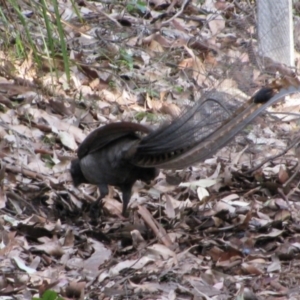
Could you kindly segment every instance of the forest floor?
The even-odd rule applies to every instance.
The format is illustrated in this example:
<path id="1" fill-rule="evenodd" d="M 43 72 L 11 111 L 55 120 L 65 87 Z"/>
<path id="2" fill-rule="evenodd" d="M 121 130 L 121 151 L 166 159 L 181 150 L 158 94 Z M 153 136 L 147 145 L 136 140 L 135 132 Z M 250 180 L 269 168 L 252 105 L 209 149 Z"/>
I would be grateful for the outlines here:
<path id="1" fill-rule="evenodd" d="M 299 139 L 300 95 L 290 96 L 260 116 L 229 144 L 212 157 L 185 170 L 164 171 L 150 184 L 136 183 L 130 205 L 128 219 L 121 216 L 122 205 L 120 192 L 111 186 L 98 222 L 90 222 L 89 207 L 98 197 L 97 187 L 91 185 L 73 186 L 68 169 L 78 146 L 90 132 L 98 126 L 121 120 L 138 122 L 155 128 L 178 114 L 184 107 L 211 96 L 234 111 L 263 86 L 288 76 L 298 79 L 297 73 L 276 63 L 261 59 L 258 55 L 256 7 L 248 1 L 170 1 L 165 0 L 141 1 L 78 1 L 79 19 L 71 0 L 58 2 L 71 65 L 69 82 L 61 55 L 51 59 L 45 55 L 38 69 L 30 51 L 26 58 L 12 60 L 12 52 L 0 50 L 0 151 L 1 159 L 0 180 L 0 299 L 54 299 L 58 296 L 65 299 L 300 299 L 300 197 L 298 168 L 299 152 L 294 146 Z M 41 45 L 47 28 L 37 11 L 25 0 L 19 8 L 24 16 L 36 45 Z M 8 16 L 17 15 L 7 2 Z M 25 34 L 25 29 L 18 23 L 20 35 Z M 49 298 L 44 293 L 49 290 L 56 292 Z M 13 40 L 10 49 L 18 49 Z M 49 3 L 49 13 L 54 10 Z M 295 49 L 297 64 L 299 55 Z"/>

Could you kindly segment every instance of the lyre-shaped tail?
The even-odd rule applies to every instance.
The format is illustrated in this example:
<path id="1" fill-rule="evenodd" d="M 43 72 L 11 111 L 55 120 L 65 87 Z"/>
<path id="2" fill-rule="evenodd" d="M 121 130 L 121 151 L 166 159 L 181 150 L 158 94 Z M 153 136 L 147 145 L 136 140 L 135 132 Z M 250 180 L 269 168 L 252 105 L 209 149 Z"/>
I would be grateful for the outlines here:
<path id="1" fill-rule="evenodd" d="M 286 89 L 282 89 L 270 99 L 267 98 L 265 103 L 256 103 L 264 101 L 253 101 L 253 97 L 248 101 L 232 115 L 219 101 L 211 99 L 196 104 L 193 108 L 188 110 L 170 124 L 151 133 L 146 137 L 142 139 L 137 148 L 136 154 L 134 156 L 134 164 L 145 167 L 157 167 L 167 169 L 181 169 L 203 160 L 211 156 L 228 143 L 232 138 L 246 127 L 250 122 L 267 108 L 277 102 L 285 96 L 293 93 L 300 92 L 300 87 L 292 87 Z"/>

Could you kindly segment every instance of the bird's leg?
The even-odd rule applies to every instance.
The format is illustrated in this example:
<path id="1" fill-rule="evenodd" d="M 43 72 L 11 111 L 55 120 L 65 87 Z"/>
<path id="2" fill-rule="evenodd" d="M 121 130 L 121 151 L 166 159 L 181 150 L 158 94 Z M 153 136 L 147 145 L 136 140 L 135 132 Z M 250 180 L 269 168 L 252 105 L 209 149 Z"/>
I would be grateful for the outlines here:
<path id="1" fill-rule="evenodd" d="M 100 196 L 98 198 L 95 202 L 91 204 L 90 211 L 90 216 L 92 219 L 96 219 L 99 217 L 100 213 L 100 209 L 102 205 L 102 200 L 107 194 L 108 196 L 108 185 L 104 184 L 99 184 L 98 187 L 100 192 Z"/>
<path id="2" fill-rule="evenodd" d="M 127 208 L 128 205 L 132 194 L 132 185 L 134 184 L 126 184 L 128 185 L 124 185 L 120 186 L 120 188 L 122 192 L 123 207 L 122 211 L 122 215 L 125 217 L 127 216 L 126 212 Z"/>

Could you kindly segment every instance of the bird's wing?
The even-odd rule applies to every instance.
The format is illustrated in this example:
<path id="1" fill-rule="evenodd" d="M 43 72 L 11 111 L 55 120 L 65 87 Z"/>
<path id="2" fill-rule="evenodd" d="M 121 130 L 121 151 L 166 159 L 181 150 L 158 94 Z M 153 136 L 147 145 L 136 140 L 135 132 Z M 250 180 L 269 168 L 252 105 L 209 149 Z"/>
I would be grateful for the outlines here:
<path id="1" fill-rule="evenodd" d="M 107 146 L 111 143 L 128 136 L 134 138 L 139 139 L 138 133 L 145 133 L 147 134 L 151 132 L 151 129 L 143 125 L 137 123 L 125 122 L 120 122 L 116 123 L 112 123 L 98 128 L 91 132 L 80 145 L 77 151 L 78 158 L 80 159 L 89 154 L 97 151 L 102 149 Z"/>

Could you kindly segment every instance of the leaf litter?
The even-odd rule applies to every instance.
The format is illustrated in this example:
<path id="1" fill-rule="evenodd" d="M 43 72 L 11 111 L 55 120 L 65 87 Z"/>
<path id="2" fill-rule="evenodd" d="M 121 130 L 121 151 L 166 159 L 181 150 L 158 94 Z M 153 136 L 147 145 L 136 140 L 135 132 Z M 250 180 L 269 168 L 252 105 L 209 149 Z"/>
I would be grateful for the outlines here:
<path id="1" fill-rule="evenodd" d="M 49 289 L 55 290 L 65 299 L 240 299 L 294 299 L 299 292 L 298 276 L 299 238 L 299 179 L 297 167 L 298 155 L 287 149 L 292 141 L 300 138 L 294 134 L 298 129 L 299 96 L 293 97 L 261 116 L 230 144 L 219 151 L 217 155 L 185 170 L 163 172 L 150 184 L 136 183 L 130 205 L 132 211 L 130 220 L 122 218 L 119 192 L 112 187 L 103 202 L 103 208 L 97 224 L 91 224 L 89 217 L 89 207 L 98 197 L 96 188 L 86 184 L 78 189 L 72 186 L 68 170 L 70 161 L 75 155 L 75 150 L 89 132 L 98 126 L 120 120 L 130 120 L 155 127 L 178 114 L 183 107 L 202 97 L 208 91 L 234 109 L 240 105 L 235 99 L 247 99 L 271 77 L 251 64 L 249 36 L 257 29 L 252 19 L 254 8 L 245 2 L 207 1 L 202 5 L 195 1 L 153 1 L 134 5 L 118 3 L 108 6 L 103 2 L 82 2 L 80 11 L 87 23 L 82 24 L 72 9 L 71 1 L 59 2 L 61 15 L 64 20 L 70 56 L 73 60 L 71 85 L 67 81 L 58 61 L 44 61 L 44 70 L 49 70 L 49 63 L 57 67 L 58 78 L 54 79 L 49 71 L 37 77 L 31 58 L 15 65 L 17 74 L 5 73 L 11 64 L 8 57 L 1 50 L 0 79 L 0 152 L 1 156 L 0 217 L 0 269 L 0 296 L 9 299 L 31 299 Z M 288 71 L 276 66 L 280 74 Z M 283 116 L 279 112 L 294 112 Z M 246 11 L 251 18 L 243 17 Z"/>

